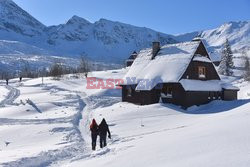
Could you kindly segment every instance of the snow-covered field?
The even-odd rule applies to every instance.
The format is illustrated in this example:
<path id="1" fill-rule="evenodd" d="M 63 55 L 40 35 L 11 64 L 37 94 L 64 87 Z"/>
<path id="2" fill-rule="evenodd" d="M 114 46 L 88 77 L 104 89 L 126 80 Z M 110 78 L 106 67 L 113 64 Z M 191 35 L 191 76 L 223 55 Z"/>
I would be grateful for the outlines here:
<path id="1" fill-rule="evenodd" d="M 15 79 L 10 81 L 9 86 L 5 86 L 4 80 L 0 82 L 0 166 L 86 166 L 90 167 L 101 166 L 115 167 L 120 166 L 142 166 L 146 167 L 161 166 L 181 167 L 186 166 L 223 166 L 227 167 L 234 166 L 250 166 L 250 136 L 249 132 L 250 122 L 250 84 L 241 80 L 237 80 L 233 83 L 241 88 L 239 95 L 240 100 L 228 102 L 222 101 L 216 101 L 200 107 L 192 107 L 185 111 L 176 106 L 168 104 L 158 104 L 142 106 L 121 102 L 121 90 L 106 90 L 86 89 L 86 79 L 82 76 L 69 75 L 60 80 L 53 80 L 53 78 L 45 78 L 43 85 L 41 78 L 35 79 L 25 79 L 21 84 Z M 96 151 L 91 151 L 91 145 L 89 127 L 90 121 L 95 117 L 99 123 L 103 117 L 108 121 L 112 135 L 112 139 L 108 141 L 108 145 L 104 150 L 98 147 Z M 111 78 L 121 78 L 125 75 L 126 69 L 121 70 L 94 72 L 88 76 L 106 79 Z"/>

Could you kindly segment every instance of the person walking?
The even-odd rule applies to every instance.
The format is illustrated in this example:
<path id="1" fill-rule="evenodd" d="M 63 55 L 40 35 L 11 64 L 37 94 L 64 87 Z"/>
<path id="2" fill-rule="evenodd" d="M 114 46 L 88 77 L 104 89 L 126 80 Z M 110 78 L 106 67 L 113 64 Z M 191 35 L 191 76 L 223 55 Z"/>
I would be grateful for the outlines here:
<path id="1" fill-rule="evenodd" d="M 90 127 L 91 134 L 92 144 L 92 150 L 95 150 L 96 148 L 96 144 L 98 133 L 98 126 L 95 120 L 96 119 L 93 119 L 91 124 Z"/>
<path id="2" fill-rule="evenodd" d="M 100 143 L 100 145 L 101 149 L 102 148 L 106 146 L 107 144 L 106 140 L 107 138 L 107 134 L 108 132 L 108 136 L 111 140 L 111 135 L 107 122 L 106 124 L 106 119 L 105 121 L 104 117 L 100 125 L 99 126 Z"/>

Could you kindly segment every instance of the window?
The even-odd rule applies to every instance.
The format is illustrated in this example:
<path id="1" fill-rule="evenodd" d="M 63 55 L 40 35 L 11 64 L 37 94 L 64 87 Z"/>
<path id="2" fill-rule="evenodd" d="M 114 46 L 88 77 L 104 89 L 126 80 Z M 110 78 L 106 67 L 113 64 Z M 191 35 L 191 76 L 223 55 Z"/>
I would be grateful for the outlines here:
<path id="1" fill-rule="evenodd" d="M 206 78 L 206 68 L 203 66 L 199 66 L 198 69 L 198 74 L 199 78 Z"/>
<path id="2" fill-rule="evenodd" d="M 162 90 L 161 97 L 166 98 L 172 98 L 172 86 L 164 86 Z"/>
<path id="3" fill-rule="evenodd" d="M 167 94 L 173 95 L 172 94 L 172 87 L 168 86 L 167 89 Z"/>
<path id="4" fill-rule="evenodd" d="M 220 99 L 219 94 L 218 92 L 209 92 L 208 97 L 209 100 L 213 100 Z"/>
<path id="5" fill-rule="evenodd" d="M 220 97 L 222 97 L 222 93 L 221 92 L 217 92 L 217 96 L 219 100 L 223 99 Z"/>
<path id="6" fill-rule="evenodd" d="M 127 90 L 127 95 L 128 97 L 132 96 L 132 88 L 130 86 Z"/>

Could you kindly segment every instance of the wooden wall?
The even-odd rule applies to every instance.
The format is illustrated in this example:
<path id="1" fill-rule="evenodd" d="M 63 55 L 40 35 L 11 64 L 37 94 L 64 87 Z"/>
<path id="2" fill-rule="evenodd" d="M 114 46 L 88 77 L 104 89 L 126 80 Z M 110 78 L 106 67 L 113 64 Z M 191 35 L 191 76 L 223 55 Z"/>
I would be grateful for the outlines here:
<path id="1" fill-rule="evenodd" d="M 237 94 L 238 90 L 225 90 L 224 88 L 223 93 L 223 100 L 229 101 L 233 100 L 237 100 Z"/>
<path id="2" fill-rule="evenodd" d="M 189 65 L 187 69 L 182 77 L 182 79 L 186 79 L 203 80 L 220 80 L 220 78 L 215 69 L 212 63 L 200 62 L 192 61 Z M 198 69 L 199 66 L 204 66 L 206 69 L 206 77 L 204 78 L 199 78 Z"/>
<path id="3" fill-rule="evenodd" d="M 162 102 L 166 103 L 170 103 L 178 105 L 184 105 L 185 103 L 185 91 L 181 85 L 180 83 L 164 83 L 163 86 L 163 90 L 166 87 L 172 87 L 172 98 L 162 98 Z"/>
<path id="4" fill-rule="evenodd" d="M 136 104 L 144 105 L 157 103 L 159 102 L 160 92 L 162 90 L 154 89 L 150 90 L 152 91 L 135 91 L 135 89 L 136 85 L 131 85 L 129 86 L 122 86 L 122 101 L 126 102 L 130 102 Z M 128 96 L 128 88 L 130 87 L 132 88 L 132 92 L 131 96 Z"/>
<path id="5" fill-rule="evenodd" d="M 189 107 L 195 105 L 200 105 L 208 103 L 214 100 L 218 100 L 222 99 L 222 93 L 220 92 L 216 92 L 210 91 L 212 92 L 206 91 L 203 92 L 199 91 L 187 91 L 186 94 L 185 104 L 182 106 Z"/>
<path id="6" fill-rule="evenodd" d="M 183 73 L 182 79 L 187 79 L 204 80 L 220 80 L 220 78 L 213 64 L 214 63 L 203 62 L 193 61 L 193 58 L 192 60 L 184 74 Z M 196 52 L 195 53 L 195 54 L 199 54 L 208 58 L 209 58 L 208 54 L 203 44 L 201 43 L 198 47 Z M 198 67 L 200 66 L 204 66 L 206 69 L 206 78 L 199 78 L 198 71 Z"/>

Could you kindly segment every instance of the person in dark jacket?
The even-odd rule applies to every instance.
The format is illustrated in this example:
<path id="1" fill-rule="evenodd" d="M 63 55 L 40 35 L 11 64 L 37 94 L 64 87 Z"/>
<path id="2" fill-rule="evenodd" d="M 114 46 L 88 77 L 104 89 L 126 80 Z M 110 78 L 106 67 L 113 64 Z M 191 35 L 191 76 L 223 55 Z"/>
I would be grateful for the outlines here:
<path id="1" fill-rule="evenodd" d="M 93 119 L 91 124 L 90 127 L 92 142 L 92 150 L 95 150 L 96 148 L 96 143 L 98 134 L 98 130 L 99 128 L 95 120 L 96 119 Z"/>
<path id="2" fill-rule="evenodd" d="M 105 119 L 103 117 L 103 119 L 100 125 L 99 126 L 100 143 L 100 147 L 102 148 L 106 146 L 107 144 L 106 140 L 107 136 L 107 132 L 108 134 L 108 136 L 111 140 L 111 134 L 109 130 L 108 124 L 107 124 Z"/>

